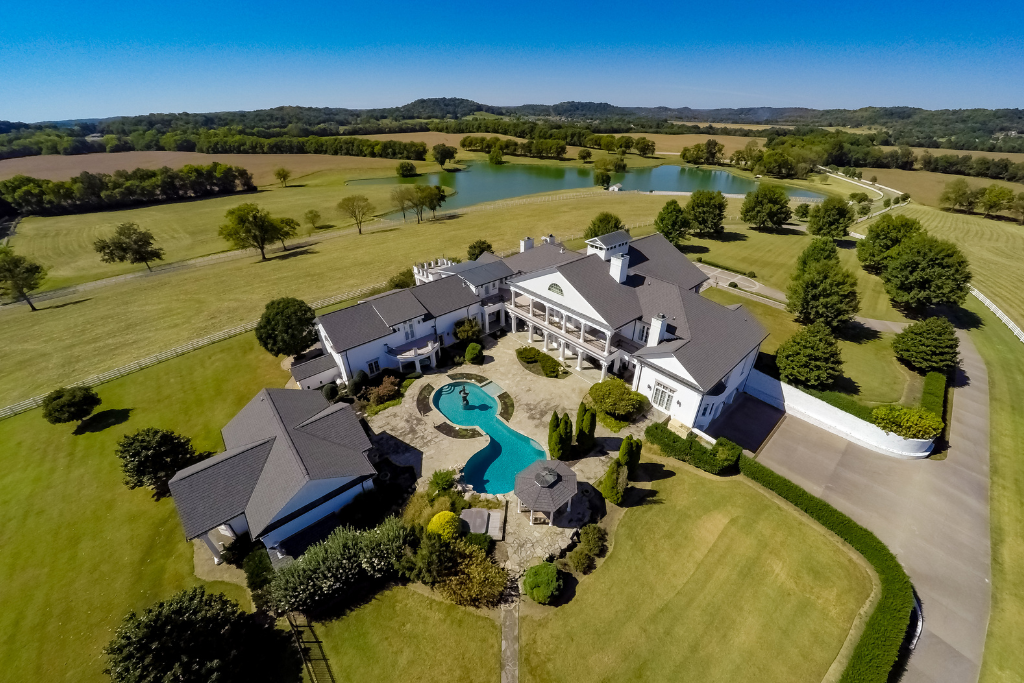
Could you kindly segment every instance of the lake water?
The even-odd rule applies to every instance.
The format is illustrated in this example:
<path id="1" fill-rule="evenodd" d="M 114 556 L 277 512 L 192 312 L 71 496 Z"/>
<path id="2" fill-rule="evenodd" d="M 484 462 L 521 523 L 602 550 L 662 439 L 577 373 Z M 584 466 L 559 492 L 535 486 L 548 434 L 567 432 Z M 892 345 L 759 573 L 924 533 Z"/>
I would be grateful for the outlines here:
<path id="1" fill-rule="evenodd" d="M 510 164 L 498 166 L 485 163 L 470 164 L 462 171 L 425 174 L 414 178 L 386 178 L 351 181 L 350 186 L 365 184 L 418 184 L 441 185 L 455 190 L 456 194 L 447 200 L 443 209 L 450 210 L 484 202 L 497 201 L 537 193 L 593 187 L 593 171 L 589 168 Z M 621 174 L 612 174 L 613 183 L 621 183 L 624 190 L 656 191 L 674 191 L 717 190 L 727 194 L 744 194 L 755 189 L 759 182 L 724 171 L 674 165 L 633 169 Z M 788 195 L 795 197 L 822 197 L 823 195 L 804 189 L 783 186 Z"/>
<path id="2" fill-rule="evenodd" d="M 474 491 L 495 494 L 513 491 L 516 475 L 537 459 L 546 459 L 546 453 L 535 441 L 508 426 L 500 417 L 498 401 L 482 388 L 471 382 L 455 382 L 444 386 L 435 393 L 433 401 L 437 409 L 454 424 L 465 427 L 478 427 L 491 437 L 489 443 L 468 460 L 463 472 L 466 482 L 473 486 Z M 468 395 L 467 403 L 463 403 L 460 392 L 464 387 Z"/>

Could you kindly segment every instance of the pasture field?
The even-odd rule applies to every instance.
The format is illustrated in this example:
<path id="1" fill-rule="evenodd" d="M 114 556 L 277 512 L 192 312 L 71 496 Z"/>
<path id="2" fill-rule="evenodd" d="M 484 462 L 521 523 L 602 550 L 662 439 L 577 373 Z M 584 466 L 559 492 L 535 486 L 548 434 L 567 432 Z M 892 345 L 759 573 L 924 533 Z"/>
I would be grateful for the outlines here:
<path id="1" fill-rule="evenodd" d="M 309 301 L 380 282 L 411 265 L 444 255 L 465 257 L 467 245 L 479 238 L 488 239 L 498 251 L 517 247 L 523 235 L 580 234 L 599 211 L 613 211 L 629 224 L 653 219 L 664 203 L 664 196 L 607 193 L 592 199 L 577 199 L 520 205 L 500 210 L 471 212 L 452 219 L 417 224 L 412 220 L 404 226 L 358 235 L 350 232 L 305 248 L 273 253 L 268 261 L 259 263 L 258 256 L 132 279 L 56 301 L 42 302 L 36 314 L 22 304 L 0 311 L 0 344 L 4 349 L 5 370 L 0 375 L 0 405 L 7 405 L 71 382 L 259 317 L 267 300 L 292 295 Z"/>
<path id="2" fill-rule="evenodd" d="M 524 603 L 520 620 L 520 680 L 531 683 L 610 680 L 633 681 L 731 681 L 750 679 L 762 682 L 820 682 L 836 658 L 872 588 L 870 574 L 830 533 L 753 487 L 741 477 L 711 478 L 675 461 L 651 455 L 656 449 L 645 443 L 641 473 L 653 481 L 619 522 L 608 557 L 594 573 L 580 582 L 570 603 L 552 609 Z"/>
<path id="3" fill-rule="evenodd" d="M 192 438 L 198 450 L 222 451 L 220 428 L 263 387 L 283 386 L 289 376 L 249 333 L 172 360 L 97 388 L 103 403 L 77 434 L 75 425 L 48 425 L 37 409 L 0 422 L 0 511 L 6 521 L 0 527 L 0 543 L 11 551 L 0 554 L 0 664 L 6 681 L 105 682 L 103 648 L 129 610 L 141 610 L 177 591 L 203 583 L 193 575 L 193 545 L 186 542 L 172 499 L 154 500 L 148 489 L 127 490 L 113 449 L 121 435 L 147 427 L 169 428 Z M 205 584 L 248 607 L 247 593 L 240 585 L 219 583 Z"/>
<path id="4" fill-rule="evenodd" d="M 934 156 L 953 155 L 960 156 L 969 155 L 974 158 L 985 157 L 992 159 L 997 159 L 1006 158 L 1015 163 L 1024 162 L 1024 153 L 976 151 L 966 150 L 936 149 L 932 148 L 913 147 L 911 148 L 919 158 L 926 152 Z M 882 146 L 882 149 L 886 151 L 897 149 L 897 147 L 889 146 Z M 864 169 L 866 172 L 874 169 Z"/>
<path id="5" fill-rule="evenodd" d="M 995 184 L 1009 188 L 1016 193 L 1024 192 L 1024 184 L 1010 182 L 1006 181 L 929 172 L 919 170 L 911 171 L 892 169 L 865 169 L 862 170 L 864 177 L 878 176 L 878 183 L 909 194 L 914 202 L 935 208 L 939 207 L 939 198 L 946 184 L 960 178 L 965 179 L 972 188 L 989 186 Z"/>
<path id="6" fill-rule="evenodd" d="M 406 683 L 410 681 L 443 679 L 463 683 L 489 683 L 497 678 L 500 656 L 501 637 L 499 624 L 487 616 L 443 601 L 438 597 L 429 597 L 411 588 L 397 587 L 379 593 L 367 603 L 336 619 L 315 625 L 338 683 L 359 683 L 366 681 L 385 683 Z"/>
<path id="7" fill-rule="evenodd" d="M 678 154 L 686 147 L 690 147 L 698 143 L 702 144 L 712 137 L 724 146 L 724 155 L 727 159 L 734 151 L 742 149 L 752 140 L 756 141 L 759 147 L 763 147 L 766 138 L 718 135 L 692 134 L 670 134 L 638 133 L 632 137 L 646 137 L 655 142 L 657 152 L 662 152 Z"/>

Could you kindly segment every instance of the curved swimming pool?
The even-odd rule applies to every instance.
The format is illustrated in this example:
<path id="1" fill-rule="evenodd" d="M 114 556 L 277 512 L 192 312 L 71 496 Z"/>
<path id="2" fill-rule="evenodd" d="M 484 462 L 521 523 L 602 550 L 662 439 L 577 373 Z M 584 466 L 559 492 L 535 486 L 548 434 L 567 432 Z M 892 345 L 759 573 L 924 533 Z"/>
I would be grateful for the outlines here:
<path id="1" fill-rule="evenodd" d="M 546 458 L 546 453 L 536 441 L 512 429 L 500 418 L 498 401 L 475 383 L 469 382 L 454 382 L 440 388 L 433 396 L 434 406 L 448 419 L 456 425 L 467 427 L 478 427 L 491 437 L 489 443 L 470 458 L 463 471 L 465 480 L 477 492 L 495 494 L 513 491 L 515 476 L 535 460 Z M 469 396 L 465 405 L 460 392 L 464 387 Z"/>

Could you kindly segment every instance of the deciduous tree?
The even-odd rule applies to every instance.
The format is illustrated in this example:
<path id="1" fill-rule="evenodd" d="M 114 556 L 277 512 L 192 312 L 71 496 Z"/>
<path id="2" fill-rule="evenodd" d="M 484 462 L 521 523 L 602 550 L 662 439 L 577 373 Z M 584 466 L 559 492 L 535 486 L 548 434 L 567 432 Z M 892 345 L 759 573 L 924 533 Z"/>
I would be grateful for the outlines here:
<path id="1" fill-rule="evenodd" d="M 304 218 L 309 225 L 310 223 L 311 233 L 315 230 L 322 220 L 321 214 L 316 209 L 310 209 L 304 213 Z"/>
<path id="2" fill-rule="evenodd" d="M 0 246 L 0 295 L 14 299 L 23 298 L 33 311 L 37 310 L 29 297 L 29 293 L 40 287 L 45 279 L 47 270 L 41 265 L 23 256 L 15 254 L 13 248 Z"/>
<path id="3" fill-rule="evenodd" d="M 836 239 L 847 236 L 850 227 L 854 220 L 854 213 L 847 201 L 838 197 L 831 196 L 811 209 L 809 215 L 808 230 L 809 234 Z"/>
<path id="4" fill-rule="evenodd" d="M 144 263 L 151 272 L 150 261 L 163 259 L 164 249 L 153 246 L 154 238 L 151 232 L 141 230 L 135 222 L 125 222 L 116 226 L 114 235 L 109 238 L 99 238 L 94 243 L 94 250 L 100 254 L 102 261 L 108 263 L 120 263 L 127 262 L 133 264 Z"/>
<path id="5" fill-rule="evenodd" d="M 282 187 L 286 187 L 287 183 L 291 176 L 291 171 L 285 168 L 282 167 L 275 169 L 274 174 L 275 178 L 280 182 Z"/>
<path id="6" fill-rule="evenodd" d="M 727 204 L 726 200 L 720 191 L 702 190 L 694 190 L 687 204 L 686 210 L 692 220 L 694 233 L 705 235 L 713 235 L 721 233 L 724 229 L 724 221 Z"/>
<path id="7" fill-rule="evenodd" d="M 315 311 L 303 301 L 292 297 L 283 297 L 268 302 L 255 329 L 257 340 L 264 349 L 275 356 L 280 355 L 294 356 L 304 351 L 315 343 L 317 338 L 314 328 Z"/>
<path id="8" fill-rule="evenodd" d="M 592 153 L 590 149 L 585 148 L 581 148 L 578 153 L 578 159 L 585 163 L 592 158 Z"/>
<path id="9" fill-rule="evenodd" d="M 967 259 L 954 243 L 932 237 L 925 232 L 903 241 L 896 248 L 882 275 L 886 290 L 893 303 L 904 308 L 917 309 L 932 305 L 952 304 L 961 305 L 969 292 L 969 286 L 972 276 Z"/>
<path id="10" fill-rule="evenodd" d="M 995 184 L 992 184 L 985 189 L 978 202 L 985 216 L 1008 209 L 1014 200 L 1014 192 L 1009 188 Z"/>
<path id="11" fill-rule="evenodd" d="M 789 199 L 784 190 L 777 185 L 763 184 L 754 191 L 747 193 L 741 208 L 741 219 L 759 229 L 777 230 L 790 220 L 792 213 L 789 204 Z"/>
<path id="12" fill-rule="evenodd" d="M 58 424 L 81 421 L 89 417 L 102 402 L 99 396 L 90 386 L 77 386 L 75 387 L 59 388 L 53 391 L 44 398 L 42 405 L 44 419 L 51 424 Z"/>
<path id="13" fill-rule="evenodd" d="M 643 157 L 647 157 L 655 154 L 656 146 L 654 142 L 645 137 L 641 137 L 636 139 L 634 146 L 638 154 Z"/>
<path id="14" fill-rule="evenodd" d="M 271 216 L 269 212 L 252 203 L 245 203 L 227 210 L 226 215 L 227 222 L 220 227 L 219 235 L 238 249 L 254 248 L 260 250 L 261 260 L 266 260 L 265 250 L 267 245 L 279 238 L 279 225 Z"/>
<path id="15" fill-rule="evenodd" d="M 357 231 L 361 236 L 361 227 L 364 221 L 372 216 L 376 208 L 365 195 L 351 195 L 343 199 L 338 203 L 337 207 L 340 212 L 352 219 L 356 223 Z"/>
<path id="16" fill-rule="evenodd" d="M 413 203 L 415 196 L 415 188 L 410 185 L 403 185 L 392 189 L 390 196 L 390 200 L 393 207 L 403 213 L 403 222 L 406 217 L 406 212 L 413 209 Z"/>
<path id="17" fill-rule="evenodd" d="M 881 216 L 870 226 L 864 239 L 857 242 L 857 255 L 863 267 L 870 272 L 878 272 L 883 269 L 892 255 L 892 251 L 904 240 L 922 232 L 923 228 L 918 220 L 901 215 L 886 213 Z"/>
<path id="18" fill-rule="evenodd" d="M 589 239 L 614 232 L 618 230 L 623 230 L 625 226 L 619 217 L 609 212 L 601 212 L 593 219 L 585 231 L 584 238 Z"/>
<path id="19" fill-rule="evenodd" d="M 799 321 L 806 323 L 822 322 L 834 330 L 852 319 L 859 311 L 859 298 L 856 287 L 856 278 L 853 273 L 841 267 L 837 258 L 809 262 L 803 271 L 795 275 L 787 291 L 787 299 L 786 310 L 794 314 Z"/>
<path id="20" fill-rule="evenodd" d="M 128 488 L 151 487 L 159 491 L 165 491 L 170 480 L 178 471 L 191 465 L 208 456 L 208 453 L 197 453 L 188 437 L 177 434 L 173 431 L 149 427 L 124 436 L 119 441 L 114 452 L 121 462 L 124 483 Z"/>
<path id="21" fill-rule="evenodd" d="M 457 148 L 440 143 L 433 146 L 431 152 L 436 163 L 437 163 L 443 168 L 446 162 L 454 160 L 457 153 Z"/>
<path id="22" fill-rule="evenodd" d="M 396 172 L 401 177 L 413 177 L 417 175 L 417 170 L 414 164 L 409 161 L 402 161 L 396 167 Z"/>
<path id="23" fill-rule="evenodd" d="M 832 384 L 842 373 L 842 356 L 837 343 L 828 327 L 823 322 L 817 322 L 802 329 L 780 345 L 776 355 L 777 365 L 783 382 L 816 388 L 823 388 Z"/>
<path id="24" fill-rule="evenodd" d="M 475 241 L 469 245 L 467 252 L 468 259 L 474 261 L 485 252 L 493 253 L 493 248 L 490 242 L 483 239 Z"/>
<path id="25" fill-rule="evenodd" d="M 677 200 L 671 199 L 664 206 L 655 219 L 655 228 L 672 243 L 678 243 L 687 239 L 693 228 L 693 221 L 687 210 L 680 206 Z"/>
<path id="26" fill-rule="evenodd" d="M 278 233 L 277 237 L 281 242 L 283 250 L 287 250 L 285 239 L 297 236 L 300 225 L 297 220 L 287 217 L 274 219 L 277 227 Z"/>
<path id="27" fill-rule="evenodd" d="M 891 345 L 897 357 L 922 372 L 936 371 L 945 371 L 956 365 L 959 360 L 959 341 L 952 323 L 945 318 L 935 316 L 912 324 L 896 335 Z"/>

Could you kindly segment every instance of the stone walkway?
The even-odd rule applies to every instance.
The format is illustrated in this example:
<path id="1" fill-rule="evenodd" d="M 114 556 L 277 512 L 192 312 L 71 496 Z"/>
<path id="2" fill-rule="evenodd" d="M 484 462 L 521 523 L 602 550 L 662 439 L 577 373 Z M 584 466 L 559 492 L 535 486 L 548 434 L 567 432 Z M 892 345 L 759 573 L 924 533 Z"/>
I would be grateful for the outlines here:
<path id="1" fill-rule="evenodd" d="M 906 683 L 960 683 L 977 681 L 984 648 L 991 598 L 991 564 L 989 514 L 989 403 L 987 370 L 971 339 L 961 331 L 962 368 L 958 371 L 953 403 L 949 452 L 944 460 L 899 460 L 874 453 L 797 419 L 788 416 L 757 459 L 844 512 L 875 533 L 894 552 L 910 576 L 923 608 L 923 632 L 902 679 Z"/>
<path id="2" fill-rule="evenodd" d="M 518 683 L 519 663 L 519 597 L 501 607 L 501 665 L 500 679 L 501 683 Z"/>

